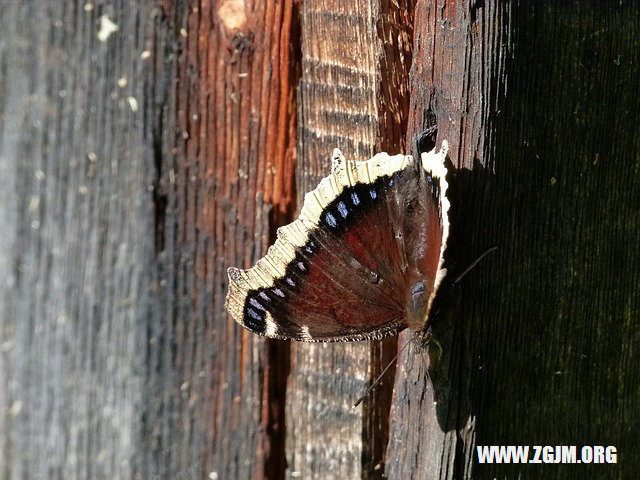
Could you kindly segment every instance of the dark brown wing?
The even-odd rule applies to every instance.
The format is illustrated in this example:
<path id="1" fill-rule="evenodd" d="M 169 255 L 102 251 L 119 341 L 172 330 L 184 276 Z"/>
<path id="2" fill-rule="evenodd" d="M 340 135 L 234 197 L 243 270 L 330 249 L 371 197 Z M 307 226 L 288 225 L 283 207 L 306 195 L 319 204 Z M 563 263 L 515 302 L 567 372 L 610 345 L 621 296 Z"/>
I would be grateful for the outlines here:
<path id="1" fill-rule="evenodd" d="M 342 163 L 311 192 L 307 194 L 299 219 L 278 231 L 277 239 L 266 255 L 249 270 L 229 269 L 230 284 L 227 299 L 227 309 L 239 324 L 254 332 L 272 337 L 311 341 L 344 341 L 377 338 L 396 332 L 406 327 L 406 307 L 411 298 L 412 271 L 419 271 L 411 255 L 407 255 L 406 209 L 421 210 L 426 189 L 425 174 L 410 156 L 380 154 L 366 162 Z M 434 209 L 435 216 L 431 223 L 436 221 L 439 209 Z"/>

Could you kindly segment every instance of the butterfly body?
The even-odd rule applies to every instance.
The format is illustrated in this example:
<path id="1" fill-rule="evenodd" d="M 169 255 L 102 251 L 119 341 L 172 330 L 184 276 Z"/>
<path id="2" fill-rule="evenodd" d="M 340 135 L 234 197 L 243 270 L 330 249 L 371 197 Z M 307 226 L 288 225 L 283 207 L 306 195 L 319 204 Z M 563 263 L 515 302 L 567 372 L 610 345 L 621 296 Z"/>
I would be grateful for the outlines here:
<path id="1" fill-rule="evenodd" d="M 264 257 L 248 270 L 229 268 L 229 288 L 226 305 L 229 312 L 239 324 L 256 333 L 272 337 L 309 341 L 347 341 L 380 338 L 408 327 L 419 329 L 424 326 L 437 289 L 446 272 L 442 267 L 448 232 L 445 168 L 443 163 L 446 153 L 446 143 L 439 153 L 431 152 L 416 161 L 411 156 L 379 154 L 364 162 L 347 162 L 338 151 L 334 156 L 333 172 L 321 181 L 317 188 L 307 194 L 298 219 L 278 230 L 276 241 Z"/>

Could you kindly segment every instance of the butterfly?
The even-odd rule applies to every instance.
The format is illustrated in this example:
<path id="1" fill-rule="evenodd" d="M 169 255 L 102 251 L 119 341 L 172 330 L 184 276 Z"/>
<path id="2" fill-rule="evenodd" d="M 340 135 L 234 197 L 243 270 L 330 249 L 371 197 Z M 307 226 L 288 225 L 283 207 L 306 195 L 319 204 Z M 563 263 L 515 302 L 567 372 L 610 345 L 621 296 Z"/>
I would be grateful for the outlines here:
<path id="1" fill-rule="evenodd" d="M 365 161 L 347 161 L 338 149 L 334 150 L 332 170 L 305 198 L 299 217 L 291 223 L 278 229 L 275 243 L 268 250 L 267 254 L 248 270 L 228 268 L 229 285 L 226 301 L 226 310 L 242 326 L 255 333 L 269 337 L 311 342 L 352 341 L 383 338 L 409 327 L 418 331 L 425 327 L 437 291 L 447 272 L 443 265 L 449 230 L 447 188 L 445 160 L 449 146 L 445 140 L 437 153 L 435 149 L 415 159 L 409 155 L 380 153 Z"/>

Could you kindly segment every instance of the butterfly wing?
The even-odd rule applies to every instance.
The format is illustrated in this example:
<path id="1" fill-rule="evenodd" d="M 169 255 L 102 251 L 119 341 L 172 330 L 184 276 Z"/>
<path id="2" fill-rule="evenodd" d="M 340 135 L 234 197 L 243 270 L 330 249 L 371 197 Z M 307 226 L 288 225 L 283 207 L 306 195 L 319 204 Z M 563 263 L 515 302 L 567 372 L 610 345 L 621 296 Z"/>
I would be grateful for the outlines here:
<path id="1" fill-rule="evenodd" d="M 411 294 L 406 306 L 406 319 L 409 327 L 415 330 L 423 329 L 428 323 L 428 317 L 438 289 L 447 272 L 444 266 L 444 253 L 446 249 L 449 232 L 449 223 L 448 219 L 449 201 L 446 194 L 448 186 L 446 178 L 447 170 L 444 163 L 449 146 L 445 140 L 439 153 L 431 152 L 422 154 L 421 159 L 422 166 L 419 184 L 419 195 L 411 198 L 413 203 L 406 208 L 403 216 L 408 268 L 409 287 Z"/>
<path id="2" fill-rule="evenodd" d="M 310 341 L 344 341 L 377 338 L 397 332 L 407 326 L 407 304 L 411 302 L 411 283 L 420 268 L 409 251 L 427 237 L 406 233 L 413 230 L 407 226 L 406 210 L 421 211 L 425 197 L 424 173 L 410 156 L 379 154 L 366 162 L 342 163 L 311 192 L 306 195 L 300 218 L 277 231 L 277 240 L 264 257 L 248 270 L 229 268 L 229 288 L 226 305 L 229 312 L 238 323 L 256 333 L 271 337 Z"/>

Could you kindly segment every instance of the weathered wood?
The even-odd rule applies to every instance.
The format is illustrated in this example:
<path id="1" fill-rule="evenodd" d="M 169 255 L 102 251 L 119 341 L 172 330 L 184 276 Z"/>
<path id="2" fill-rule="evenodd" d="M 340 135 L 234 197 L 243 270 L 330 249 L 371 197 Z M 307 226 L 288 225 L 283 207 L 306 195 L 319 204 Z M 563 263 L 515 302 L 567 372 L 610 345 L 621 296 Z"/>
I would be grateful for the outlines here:
<path id="1" fill-rule="evenodd" d="M 633 433 L 639 430 L 640 389 L 636 370 L 631 364 L 640 335 L 633 325 L 640 308 L 638 250 L 640 186 L 637 173 L 638 141 L 638 54 L 638 12 L 632 7 L 578 3 L 570 5 L 553 2 L 531 6 L 496 5 L 461 2 L 444 9 L 416 8 L 416 41 L 412 81 L 427 78 L 427 83 L 412 90 L 411 126 L 423 123 L 420 113 L 429 108 L 435 113 L 440 139 L 449 138 L 453 166 L 473 168 L 457 170 L 451 179 L 452 225 L 448 264 L 454 277 L 491 245 L 499 248 L 456 286 L 444 286 L 433 329 L 444 351 L 432 347 L 430 357 L 418 348 L 401 359 L 396 380 L 387 473 L 390 478 L 545 478 L 631 478 L 640 464 Z M 563 445 L 616 445 L 620 465 L 478 465 L 474 445 Z"/>
<path id="2" fill-rule="evenodd" d="M 310 190 L 329 171 L 331 151 L 337 146 L 351 158 L 368 158 L 373 151 L 377 129 L 375 41 L 374 21 L 377 16 L 369 2 L 328 2 L 303 2 L 301 21 L 302 71 L 299 93 L 299 162 L 297 172 L 299 205 L 305 192 Z M 369 346 L 366 341 L 353 344 L 317 345 L 292 345 L 292 368 L 287 394 L 287 456 L 289 464 L 288 478 L 352 478 L 360 476 L 362 455 L 365 448 L 362 442 L 362 411 L 352 409 L 351 401 L 365 385 L 369 366 Z"/>
<path id="3" fill-rule="evenodd" d="M 0 215 L 3 230 L 0 236 L 0 439 L 0 477 L 10 479 L 53 478 L 132 478 L 140 471 L 145 451 L 141 443 L 146 392 L 147 328 L 157 316 L 149 315 L 155 296 L 151 281 L 155 273 L 153 195 L 156 173 L 152 145 L 146 137 L 146 113 L 151 109 L 144 79 L 150 68 L 150 58 L 140 58 L 146 48 L 145 35 L 153 21 L 150 8 L 132 3 L 127 9 L 68 2 L 7 2 L 0 8 L 2 73 L 0 80 Z M 102 14 L 108 16 L 119 28 L 103 41 L 97 39 Z"/>
<path id="4" fill-rule="evenodd" d="M 580 475 L 589 478 L 631 478 L 640 466 L 640 455 L 635 447 L 640 429 L 640 384 L 636 362 L 640 333 L 636 325 L 640 312 L 640 249 L 637 241 L 640 231 L 640 177 L 638 173 L 639 144 L 640 28 L 637 2 L 614 5 L 580 3 L 564 6 L 551 2 L 545 7 L 520 6 L 514 10 L 511 29 L 513 53 L 505 66 L 509 94 L 499 101 L 493 117 L 495 180 L 487 185 L 489 191 L 502 193 L 494 208 L 495 219 L 478 226 L 501 245 L 501 254 L 489 265 L 492 273 L 478 286 L 494 299 L 491 315 L 476 299 L 476 310 L 493 321 L 474 323 L 473 345 L 475 375 L 470 386 L 478 415 L 477 440 L 481 445 L 495 442 L 537 444 L 615 445 L 619 451 L 619 465 L 594 465 L 581 469 Z M 536 474 L 547 477 L 576 478 L 572 466 L 545 465 Z M 481 475 L 494 476 L 500 472 L 525 472 L 525 467 L 507 469 L 484 468 Z"/>
<path id="5" fill-rule="evenodd" d="M 494 104 L 490 101 L 499 95 L 504 83 L 504 74 L 500 69 L 506 53 L 502 30 L 508 19 L 509 6 L 500 7 L 493 4 L 478 5 L 468 1 L 449 3 L 440 6 L 432 2 L 424 1 L 416 4 L 413 59 L 410 84 L 411 105 L 407 136 L 409 140 L 432 125 L 438 128 L 436 148 L 446 139 L 449 143 L 449 155 L 455 168 L 476 166 L 480 170 L 486 161 L 485 144 L 489 139 L 487 123 Z M 469 352 L 466 339 L 472 319 L 467 312 L 459 312 L 441 301 L 446 292 L 442 292 L 434 307 L 432 332 L 437 342 L 429 348 L 415 344 L 401 355 L 398 364 L 391 415 L 391 427 L 387 471 L 389 478 L 468 478 L 471 473 L 471 458 L 474 451 L 474 419 L 468 412 Z M 467 244 L 465 223 L 469 220 L 459 214 L 462 207 L 459 197 L 466 195 L 455 175 L 451 179 L 451 235 L 447 257 L 450 280 L 483 251 Z M 410 339 L 410 331 L 401 334 L 401 345 Z M 476 240 L 481 245 L 493 240 L 481 237 Z M 446 281 L 443 290 L 451 287 Z"/>
<path id="6" fill-rule="evenodd" d="M 284 469 L 283 430 L 283 399 L 274 397 L 285 384 L 287 370 L 269 361 L 275 349 L 266 348 L 266 342 L 239 328 L 223 311 L 227 280 L 226 268 L 232 265 L 250 266 L 262 255 L 274 234 L 273 222 L 288 211 L 292 202 L 292 179 L 295 139 L 295 71 L 291 71 L 290 35 L 294 19 L 291 1 L 248 2 L 231 0 L 172 5 L 163 11 L 180 37 L 174 110 L 169 112 L 168 125 L 176 124 L 172 147 L 175 157 L 164 157 L 162 185 L 169 201 L 164 231 L 167 241 L 165 266 L 173 275 L 168 281 L 171 294 L 167 307 L 165 334 L 176 342 L 158 350 L 165 362 L 154 377 L 168 392 L 167 373 L 171 373 L 179 383 L 181 401 L 167 405 L 176 422 L 162 434 L 162 443 L 171 453 L 172 467 L 160 476 L 187 475 L 194 478 L 264 478 Z"/>
<path id="7" fill-rule="evenodd" d="M 0 346 L 0 478 L 381 478 L 576 478 L 632 478 L 640 466 L 637 450 L 640 402 L 637 362 L 640 265 L 640 98 L 640 26 L 637 3 L 550 2 L 522 5 L 491 2 L 340 2 L 150 1 L 107 4 L 83 2 L 6 2 L 0 13 Z M 365 158 L 377 151 L 407 151 L 414 134 L 433 122 L 451 145 L 452 228 L 447 259 L 450 275 L 436 306 L 432 332 L 443 348 L 413 346 L 399 359 L 393 394 L 387 378 L 359 410 L 350 405 L 395 350 L 395 338 L 385 344 L 303 345 L 263 341 L 239 329 L 223 311 L 227 266 L 251 264 L 265 252 L 277 226 L 289 220 L 302 197 L 328 171 L 330 151 L 337 145 L 351 158 Z M 619 465 L 476 465 L 475 445 L 615 445 Z M 450 280 L 492 245 L 499 247 L 456 286 Z M 99 40 L 98 32 L 106 33 L 105 14 L 118 28 Z"/>
<path id="8" fill-rule="evenodd" d="M 289 82 L 293 2 L 201 2 L 187 6 L 182 2 L 103 4 L 80 2 L 13 3 L 2 9 L 2 216 L 6 230 L 0 249 L 2 320 L 1 388 L 0 477 L 13 478 L 259 478 L 283 469 L 282 400 L 272 398 L 286 373 L 265 366 L 265 342 L 239 330 L 223 311 L 227 266 L 253 263 L 264 251 L 272 234 L 270 211 L 285 213 L 293 202 L 292 177 L 295 148 L 295 73 Z M 117 27 L 107 38 L 97 40 L 103 14 Z"/>
<path id="9" fill-rule="evenodd" d="M 303 2 L 301 27 L 302 71 L 299 94 L 299 161 L 297 173 L 299 199 L 329 172 L 332 149 L 338 146 L 348 158 L 363 160 L 383 149 L 398 152 L 403 151 L 403 133 L 406 122 L 406 88 L 410 54 L 411 26 L 407 6 L 367 1 L 350 2 L 334 1 Z M 318 345 L 296 344 L 292 346 L 293 360 L 287 400 L 287 454 L 290 477 L 315 478 L 378 478 L 384 471 L 384 455 L 391 381 L 387 379 L 386 384 L 360 408 L 351 407 L 367 385 L 370 375 L 376 374 L 396 348 L 392 339 L 385 348 L 365 342 L 346 344 Z"/>

